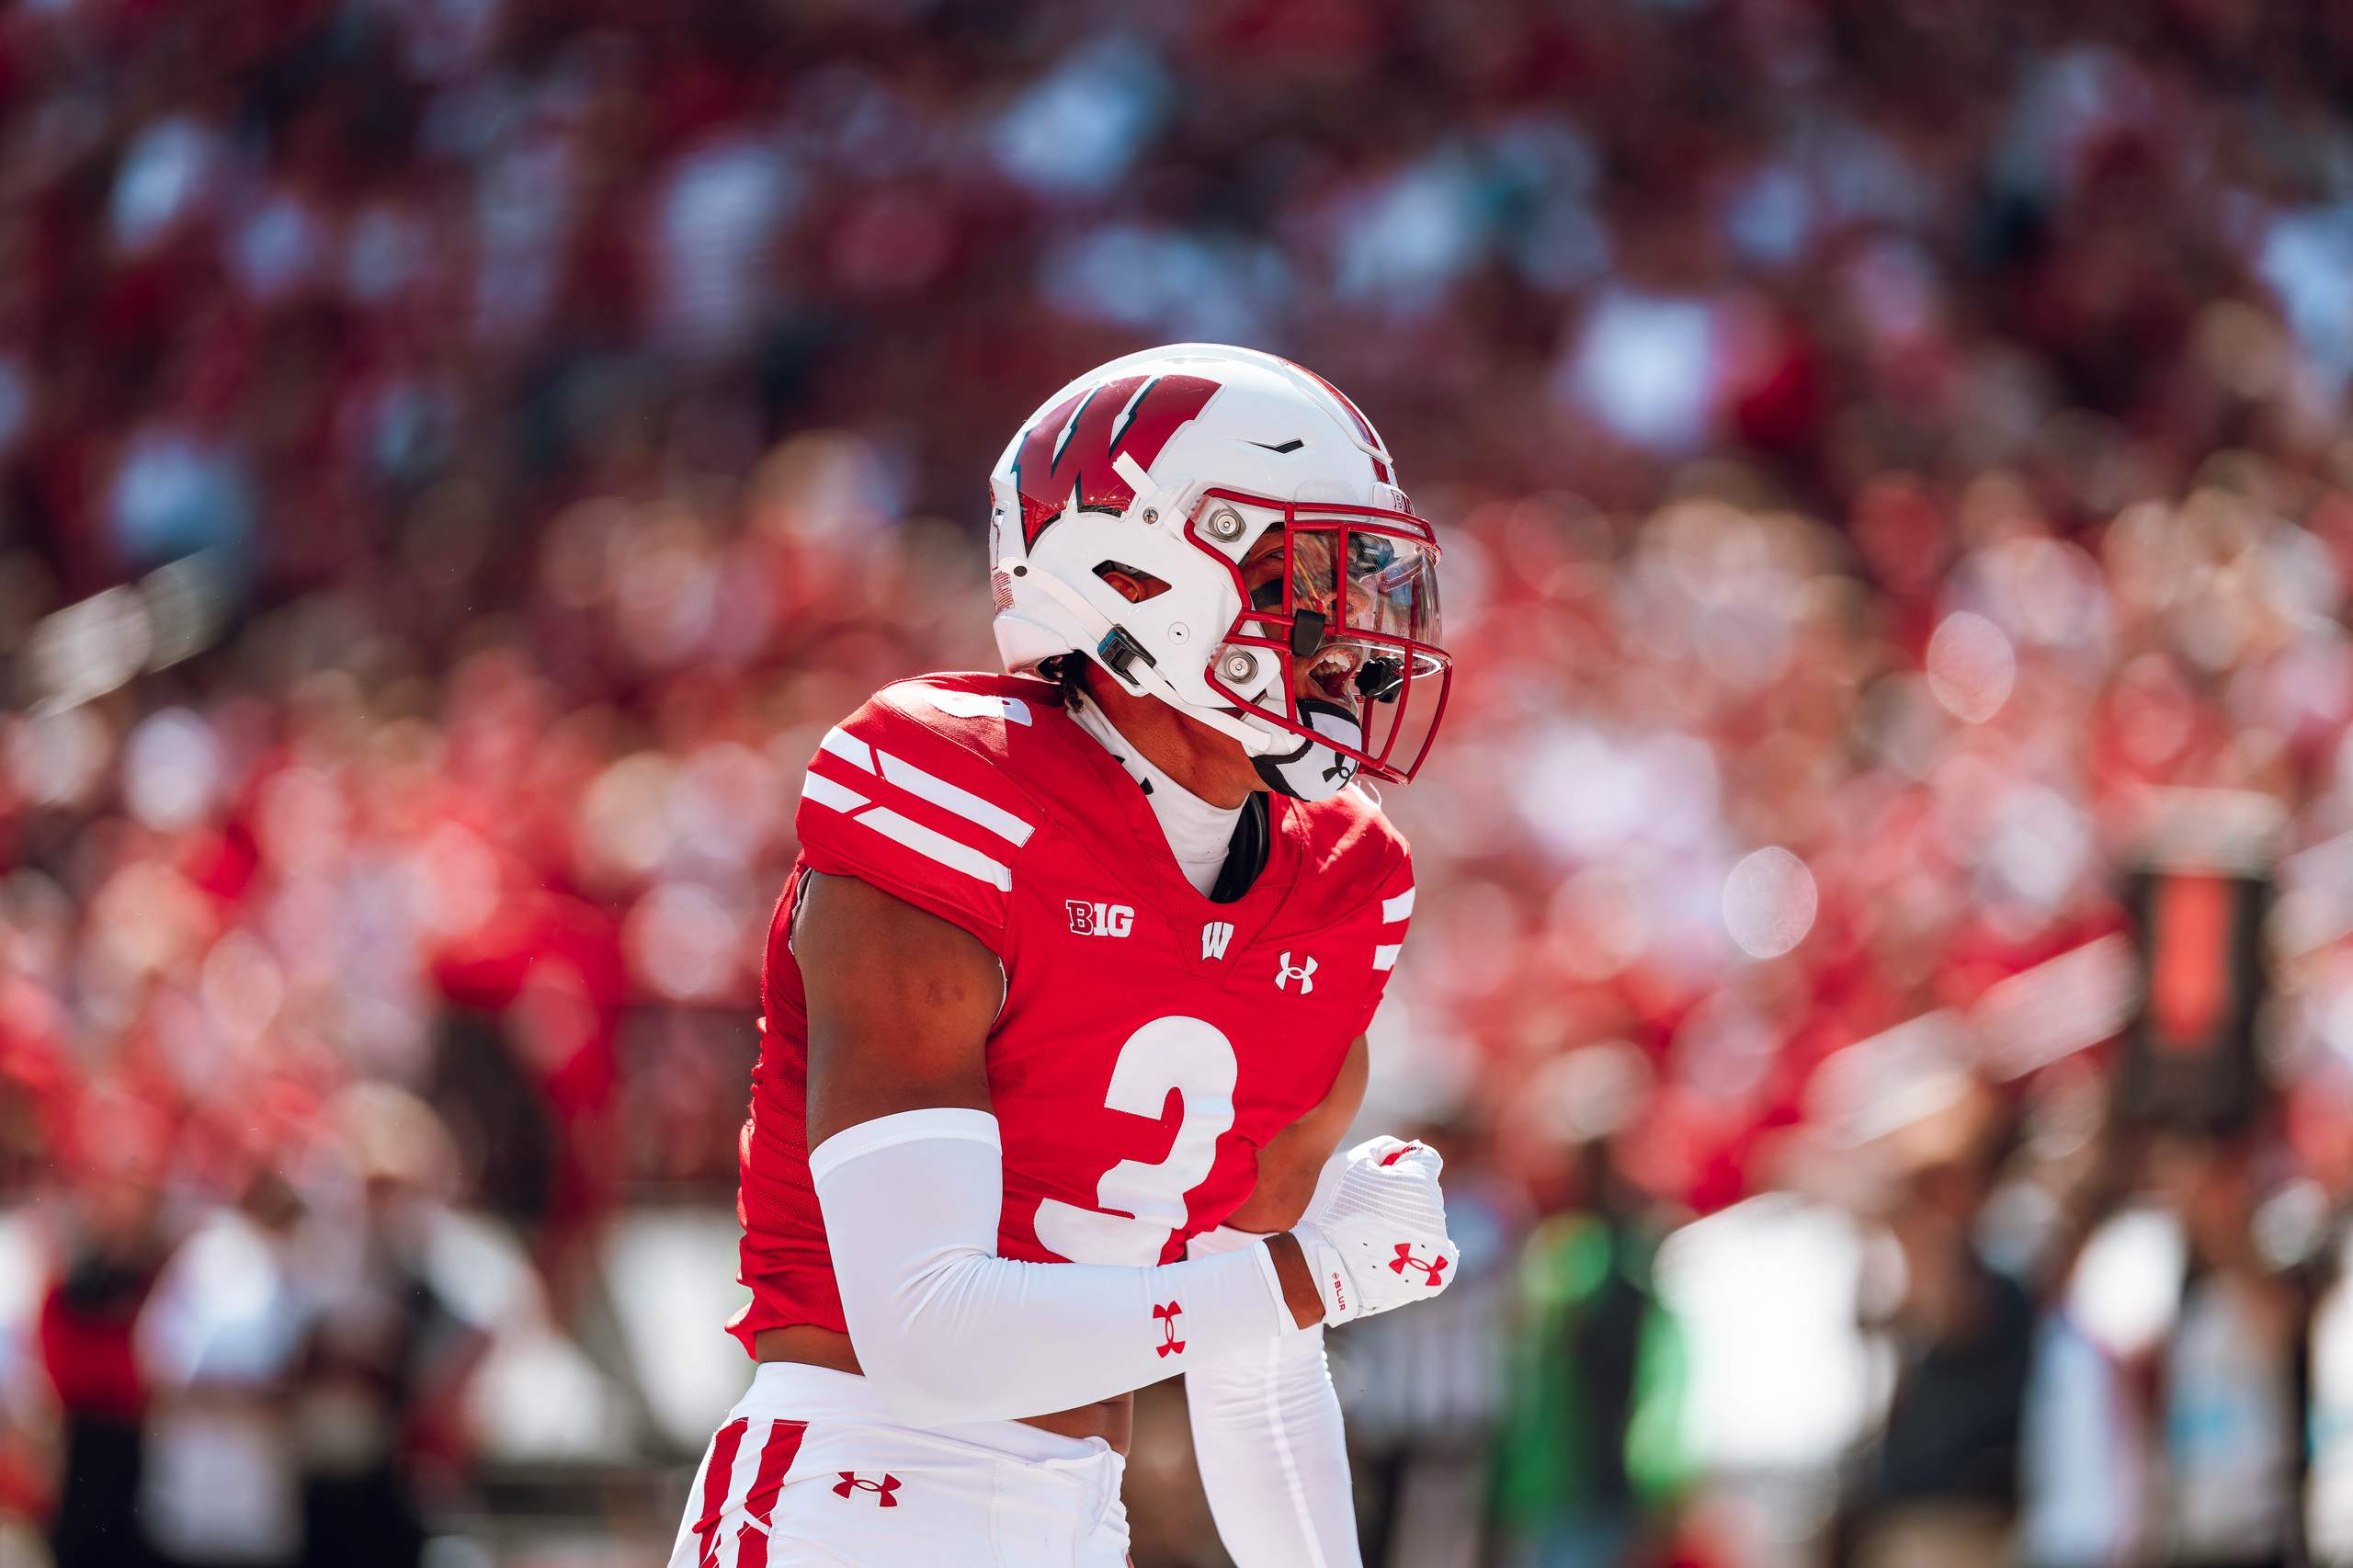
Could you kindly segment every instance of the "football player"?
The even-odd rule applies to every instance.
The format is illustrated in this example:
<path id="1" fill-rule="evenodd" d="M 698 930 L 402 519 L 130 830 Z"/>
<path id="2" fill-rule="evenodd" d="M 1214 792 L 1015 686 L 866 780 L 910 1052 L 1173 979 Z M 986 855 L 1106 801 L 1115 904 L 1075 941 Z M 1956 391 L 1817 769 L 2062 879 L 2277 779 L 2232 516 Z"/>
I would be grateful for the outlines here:
<path id="1" fill-rule="evenodd" d="M 826 735 L 808 769 L 797 820 L 801 854 L 772 922 L 764 976 L 764 1040 L 741 1147 L 742 1277 L 754 1299 L 732 1326 L 759 1367 L 702 1460 L 672 1568 L 1067 1563 L 1114 1568 L 1127 1558 L 1120 1484 L 1134 1389 L 1185 1373 L 1200 1467 L 1222 1536 L 1242 1568 L 1337 1568 L 1358 1562 L 1339 1410 L 1324 1361 L 1322 1328 L 1436 1296 L 1454 1270 L 1433 1150 L 1381 1137 L 1331 1159 L 1364 1091 L 1367 1026 L 1400 950 L 1415 894 L 1406 846 L 1356 778 L 1409 778 L 1429 748 L 1446 698 L 1431 528 L 1415 515 L 1373 425 L 1337 390 L 1292 362 L 1246 349 L 1186 344 L 1120 358 L 1056 392 L 1017 433 L 992 475 L 994 623 L 1007 676 L 935 675 L 888 686 Z"/>

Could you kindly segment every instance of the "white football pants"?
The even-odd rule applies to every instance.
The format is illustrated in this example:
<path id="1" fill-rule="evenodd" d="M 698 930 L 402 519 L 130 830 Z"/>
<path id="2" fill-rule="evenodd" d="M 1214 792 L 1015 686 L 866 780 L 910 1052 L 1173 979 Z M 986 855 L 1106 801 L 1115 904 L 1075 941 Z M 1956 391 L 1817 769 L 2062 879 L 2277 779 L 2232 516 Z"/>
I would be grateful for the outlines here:
<path id="1" fill-rule="evenodd" d="M 1125 1460 L 1102 1438 L 1071 1439 L 1010 1420 L 919 1429 L 900 1424 L 863 1378 L 791 1363 L 764 1363 L 709 1447 L 689 1494 L 668 1568 L 1124 1568 L 1129 1531 L 1120 1492 Z"/>

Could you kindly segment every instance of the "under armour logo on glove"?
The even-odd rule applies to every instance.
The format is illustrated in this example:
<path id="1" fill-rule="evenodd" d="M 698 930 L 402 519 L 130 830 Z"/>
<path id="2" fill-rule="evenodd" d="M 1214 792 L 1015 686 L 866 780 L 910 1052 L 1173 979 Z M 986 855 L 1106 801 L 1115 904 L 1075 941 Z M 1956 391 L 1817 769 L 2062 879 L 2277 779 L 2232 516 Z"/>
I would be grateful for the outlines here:
<path id="1" fill-rule="evenodd" d="M 896 1498 L 892 1494 L 903 1484 L 897 1478 L 886 1472 L 879 1482 L 858 1477 L 854 1472 L 837 1472 L 841 1479 L 832 1489 L 838 1496 L 847 1499 L 857 1491 L 870 1491 L 878 1494 L 878 1506 L 886 1508 L 897 1506 Z"/>
<path id="2" fill-rule="evenodd" d="M 1337 1179 L 1325 1185 L 1291 1230 L 1313 1269 L 1327 1324 L 1337 1324 L 1435 1297 L 1451 1284 L 1458 1255 L 1447 1234 L 1439 1178 L 1444 1162 L 1429 1145 L 1381 1136 L 1349 1149 Z"/>
<path id="3" fill-rule="evenodd" d="M 1169 1355 L 1182 1353 L 1186 1342 L 1176 1337 L 1175 1321 L 1182 1312 L 1181 1304 L 1172 1301 L 1164 1306 L 1154 1306 L 1153 1316 L 1160 1324 L 1164 1335 L 1164 1342 L 1155 1347 L 1156 1357 L 1164 1358 Z"/>
<path id="4" fill-rule="evenodd" d="M 1425 1261 L 1413 1256 L 1410 1244 L 1400 1242 L 1395 1246 L 1396 1255 L 1388 1267 L 1402 1277 L 1410 1267 L 1424 1272 L 1426 1284 L 1434 1288 L 1440 1285 L 1442 1274 L 1448 1265 L 1448 1259 L 1441 1255 L 1433 1261 Z"/>

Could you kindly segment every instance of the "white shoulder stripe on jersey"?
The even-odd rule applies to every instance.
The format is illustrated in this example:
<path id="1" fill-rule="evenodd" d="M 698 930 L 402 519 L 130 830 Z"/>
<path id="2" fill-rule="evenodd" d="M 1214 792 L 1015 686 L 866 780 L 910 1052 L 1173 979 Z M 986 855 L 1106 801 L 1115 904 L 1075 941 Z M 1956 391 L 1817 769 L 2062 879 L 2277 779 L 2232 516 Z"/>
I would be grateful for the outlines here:
<path id="1" fill-rule="evenodd" d="M 1033 831 L 1031 824 L 983 798 L 938 778 L 888 752 L 876 752 L 883 778 L 909 792 L 977 824 L 1018 847 L 1027 843 Z"/>
<path id="2" fill-rule="evenodd" d="M 821 750 L 835 755 L 861 770 L 870 774 L 876 771 L 871 748 L 865 742 L 848 734 L 837 726 L 829 730 L 821 742 Z"/>
<path id="3" fill-rule="evenodd" d="M 1034 832 L 1032 825 L 983 798 L 939 778 L 892 754 L 877 750 L 836 727 L 827 733 L 820 747 L 869 773 L 878 773 L 885 780 L 926 801 L 984 828 L 1017 846 L 1024 846 Z"/>
<path id="4" fill-rule="evenodd" d="M 804 777 L 803 800 L 843 812 L 856 822 L 925 857 L 1005 892 L 1010 892 L 1009 868 L 983 854 L 886 808 L 868 805 L 865 798 L 812 769 Z"/>
<path id="5" fill-rule="evenodd" d="M 1389 971 L 1392 969 L 1402 949 L 1402 944 L 1377 945 L 1373 951 L 1372 968 L 1376 971 Z"/>
<path id="6" fill-rule="evenodd" d="M 1004 864 L 886 808 L 875 807 L 857 814 L 854 820 L 918 853 L 1006 892 L 1010 892 L 1010 871 Z"/>
<path id="7" fill-rule="evenodd" d="M 1415 889 L 1410 885 L 1398 894 L 1382 901 L 1381 918 L 1384 923 L 1393 923 L 1406 919 L 1414 908 Z"/>
<path id="8" fill-rule="evenodd" d="M 870 803 L 865 797 L 833 779 L 812 769 L 804 775 L 803 798 L 844 813 L 853 812 Z"/>

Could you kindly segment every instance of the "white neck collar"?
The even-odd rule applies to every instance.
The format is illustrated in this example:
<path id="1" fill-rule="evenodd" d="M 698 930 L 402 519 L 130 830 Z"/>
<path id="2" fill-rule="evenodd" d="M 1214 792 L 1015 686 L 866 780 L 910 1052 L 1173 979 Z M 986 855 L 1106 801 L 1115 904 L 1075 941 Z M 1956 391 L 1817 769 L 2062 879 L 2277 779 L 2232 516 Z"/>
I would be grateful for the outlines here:
<path id="1" fill-rule="evenodd" d="M 1196 890 L 1206 896 L 1215 885 L 1243 808 L 1221 808 L 1190 792 L 1142 754 L 1092 701 L 1074 700 L 1067 710 L 1077 726 L 1100 744 L 1142 788 L 1178 865 Z"/>

